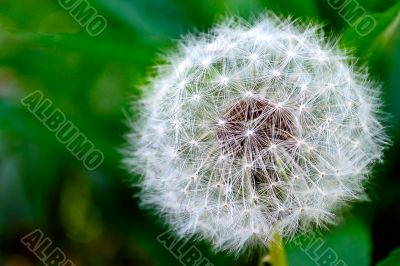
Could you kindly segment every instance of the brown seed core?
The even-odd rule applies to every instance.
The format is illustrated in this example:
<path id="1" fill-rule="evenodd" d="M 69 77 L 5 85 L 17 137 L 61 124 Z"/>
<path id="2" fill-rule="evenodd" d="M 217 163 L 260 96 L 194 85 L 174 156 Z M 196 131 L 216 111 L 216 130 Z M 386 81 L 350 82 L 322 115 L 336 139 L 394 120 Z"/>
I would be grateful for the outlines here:
<path id="1" fill-rule="evenodd" d="M 241 100 L 236 104 L 227 110 L 223 118 L 223 122 L 218 124 L 216 131 L 218 141 L 224 153 L 233 156 L 237 156 L 244 157 L 250 164 L 261 158 L 263 165 L 275 165 L 273 156 L 263 156 L 265 149 L 273 149 L 278 146 L 283 146 L 290 155 L 294 148 L 293 144 L 294 140 L 295 127 L 294 118 L 290 111 L 286 108 L 281 106 L 272 104 L 263 98 L 250 97 L 250 98 Z M 264 173 L 264 175 L 269 174 L 271 173 Z M 258 167 L 253 165 L 256 169 Z"/>

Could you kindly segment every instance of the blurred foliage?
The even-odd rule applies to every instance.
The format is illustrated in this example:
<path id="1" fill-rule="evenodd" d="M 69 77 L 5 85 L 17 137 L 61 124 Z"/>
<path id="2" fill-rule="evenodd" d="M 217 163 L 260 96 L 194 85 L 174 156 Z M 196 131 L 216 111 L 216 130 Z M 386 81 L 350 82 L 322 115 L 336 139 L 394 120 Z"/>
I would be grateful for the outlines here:
<path id="1" fill-rule="evenodd" d="M 367 225 L 362 221 L 353 217 L 346 221 L 333 231 L 329 232 L 320 233 L 310 236 L 309 235 L 301 236 L 297 240 L 293 241 L 287 245 L 287 250 L 289 258 L 289 265 L 307 266 L 308 265 L 326 265 L 332 262 L 332 265 L 342 265 L 338 261 L 343 261 L 347 265 L 354 265 L 363 266 L 371 265 L 371 236 Z"/>
<path id="2" fill-rule="evenodd" d="M 359 4 L 376 19 L 377 25 L 368 36 L 361 36 L 329 4 L 329 0 L 155 0 L 90 0 L 91 4 L 108 20 L 108 27 L 99 37 L 92 37 L 54 0 L 0 0 L 0 265 L 12 266 L 41 265 L 40 261 L 20 243 L 21 237 L 38 228 L 51 238 L 55 246 L 59 246 L 76 265 L 179 265 L 177 259 L 157 241 L 157 236 L 163 232 L 164 226 L 152 215 L 138 208 L 134 195 L 138 189 L 131 186 L 135 181 L 120 167 L 121 155 L 118 151 L 123 145 L 130 99 L 139 97 L 137 87 L 144 82 L 148 72 L 157 61 L 161 52 L 173 48 L 179 36 L 192 32 L 207 31 L 215 21 L 232 14 L 250 18 L 266 10 L 270 10 L 304 20 L 322 23 L 329 36 L 342 35 L 341 45 L 359 57 L 358 65 L 368 67 L 374 78 L 382 84 L 385 110 L 389 115 L 386 123 L 394 144 L 387 150 L 384 163 L 375 167 L 369 188 L 371 202 L 361 203 L 345 211 L 344 221 L 339 227 L 319 233 L 325 247 L 333 249 L 346 264 L 358 266 L 375 264 L 382 259 L 381 266 L 400 265 L 399 251 L 389 252 L 400 245 L 400 216 L 398 212 L 400 205 L 400 78 L 400 2 L 396 0 L 359 0 Z M 105 155 L 105 162 L 96 171 L 88 171 L 20 102 L 23 97 L 39 88 Z M 214 265 L 243 265 L 252 263 L 251 258 L 235 259 L 228 255 L 211 253 L 206 243 L 194 243 Z M 290 265 L 317 265 L 299 246 L 289 242 L 287 246 Z"/>
<path id="3" fill-rule="evenodd" d="M 399 265 L 400 257 L 400 248 L 397 248 L 391 252 L 388 258 L 386 258 L 382 261 L 377 264 L 377 266 L 388 266 Z"/>

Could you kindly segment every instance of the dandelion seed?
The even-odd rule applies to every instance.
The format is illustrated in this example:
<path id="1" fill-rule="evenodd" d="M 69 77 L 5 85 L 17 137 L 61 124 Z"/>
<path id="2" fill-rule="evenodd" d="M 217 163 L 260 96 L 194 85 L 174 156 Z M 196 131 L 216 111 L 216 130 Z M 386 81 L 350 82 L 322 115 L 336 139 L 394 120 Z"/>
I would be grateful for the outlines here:
<path id="1" fill-rule="evenodd" d="M 205 68 L 209 66 L 211 63 L 211 58 L 207 57 L 200 60 L 201 61 L 201 65 Z"/>
<path id="2" fill-rule="evenodd" d="M 295 57 L 296 55 L 296 53 L 294 51 L 290 50 L 288 50 L 287 54 L 289 58 Z"/>
<path id="3" fill-rule="evenodd" d="M 275 77 L 277 77 L 281 75 L 281 72 L 277 70 L 273 70 L 272 72 L 272 76 Z"/>
<path id="4" fill-rule="evenodd" d="M 254 53 L 250 54 L 249 58 L 251 61 L 255 61 L 258 60 L 258 55 Z"/>
<path id="5" fill-rule="evenodd" d="M 252 136 L 254 133 L 254 131 L 252 130 L 247 130 L 245 135 L 248 137 Z"/>
<path id="6" fill-rule="evenodd" d="M 201 98 L 202 97 L 198 94 L 193 94 L 192 96 L 192 100 L 195 101 L 199 101 Z"/>
<path id="7" fill-rule="evenodd" d="M 229 80 L 228 77 L 224 76 L 221 76 L 218 81 L 218 83 L 225 86 L 228 85 Z"/>

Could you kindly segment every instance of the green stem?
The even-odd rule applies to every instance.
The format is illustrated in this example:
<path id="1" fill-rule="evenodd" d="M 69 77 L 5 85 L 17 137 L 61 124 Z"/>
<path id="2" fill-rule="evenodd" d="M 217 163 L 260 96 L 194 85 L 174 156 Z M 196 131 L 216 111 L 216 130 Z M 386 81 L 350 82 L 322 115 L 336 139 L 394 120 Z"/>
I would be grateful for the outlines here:
<path id="1" fill-rule="evenodd" d="M 269 252 L 267 256 L 261 258 L 259 262 L 259 266 L 264 266 L 267 261 L 271 266 L 288 266 L 286 254 L 283 244 L 282 237 L 279 233 L 275 233 L 272 238 L 269 245 Z"/>
<path id="2" fill-rule="evenodd" d="M 286 254 L 283 244 L 282 237 L 280 233 L 275 233 L 272 240 L 271 240 L 269 248 L 270 250 L 270 262 L 272 266 L 288 266 Z"/>

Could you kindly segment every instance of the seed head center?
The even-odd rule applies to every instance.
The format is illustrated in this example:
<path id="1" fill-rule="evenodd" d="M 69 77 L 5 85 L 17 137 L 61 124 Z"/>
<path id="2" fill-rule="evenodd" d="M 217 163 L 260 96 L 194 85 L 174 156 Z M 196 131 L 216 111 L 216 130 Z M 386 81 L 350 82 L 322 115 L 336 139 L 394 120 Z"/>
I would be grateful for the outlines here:
<path id="1" fill-rule="evenodd" d="M 258 97 L 250 97 L 240 101 L 228 109 L 223 116 L 224 123 L 218 123 L 216 130 L 218 141 L 224 153 L 237 156 L 241 156 L 245 155 L 254 158 L 262 153 L 266 149 L 277 146 L 282 143 L 287 143 L 293 140 L 293 135 L 295 130 L 294 119 L 290 111 L 280 103 L 279 105 L 270 103 L 268 100 Z"/>

